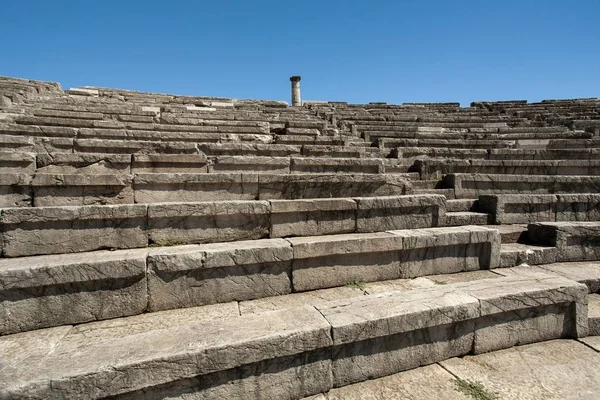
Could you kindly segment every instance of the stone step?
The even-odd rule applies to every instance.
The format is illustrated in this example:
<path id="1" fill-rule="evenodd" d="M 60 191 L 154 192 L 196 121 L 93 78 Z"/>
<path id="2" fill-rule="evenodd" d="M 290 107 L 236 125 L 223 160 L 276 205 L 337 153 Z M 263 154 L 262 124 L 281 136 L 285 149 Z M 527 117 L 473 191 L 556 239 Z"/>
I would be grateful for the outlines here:
<path id="1" fill-rule="evenodd" d="M 579 283 L 551 274 L 516 275 L 443 285 L 335 300 L 320 305 L 278 309 L 254 313 L 233 303 L 159 312 L 73 326 L 69 325 L 4 336 L 0 340 L 4 367 L 0 373 L 2 396 L 8 398 L 96 398 L 110 396 L 149 397 L 177 397 L 190 394 L 209 399 L 247 397 L 250 386 L 256 398 L 299 398 L 325 392 L 331 389 L 468 354 L 479 354 L 523 344 L 559 338 L 575 338 L 587 335 L 587 289 Z"/>
<path id="2" fill-rule="evenodd" d="M 594 336 L 600 336 L 600 294 L 594 293 L 588 294 L 588 317 L 589 335 Z"/>
<path id="3" fill-rule="evenodd" d="M 528 226 L 528 239 L 533 243 L 545 246 L 553 246 L 557 248 L 557 254 L 556 261 L 560 262 L 587 261 L 596 261 L 600 260 L 600 221 L 589 222 L 571 221 L 563 222 L 542 222 L 530 223 Z"/>
<path id="4" fill-rule="evenodd" d="M 449 189 L 414 189 L 413 192 L 415 194 L 438 194 L 443 195 L 448 199 L 455 199 L 454 189 L 453 189 L 447 188 Z"/>
<path id="5" fill-rule="evenodd" d="M 413 187 L 415 190 L 420 189 L 435 189 L 439 187 L 440 181 L 438 180 L 414 180 L 412 183 Z"/>
<path id="6" fill-rule="evenodd" d="M 135 248 L 149 245 L 165 245 L 207 243 L 268 238 L 374 232 L 389 230 L 445 226 L 445 197 L 438 195 L 407 195 L 390 197 L 284 200 L 221 201 L 186 203 L 133 204 L 99 206 L 95 205 L 73 206 L 39 206 L 32 208 L 3 208 L 0 221 L 3 225 L 3 256 L 10 257 L 43 254 L 58 254 L 110 248 Z M 35 205 L 53 203 L 51 192 L 35 200 Z M 74 235 L 73 242 L 61 242 L 67 235 Z M 119 243 L 119 238 L 128 235 L 130 240 Z M 57 237 L 54 233 L 59 231 L 65 236 Z"/>
<path id="7" fill-rule="evenodd" d="M 440 179 L 443 175 L 451 173 L 505 174 L 518 175 L 561 175 L 568 176 L 572 175 L 581 176 L 586 175 L 591 176 L 600 175 L 600 160 L 472 160 L 450 159 L 419 159 L 414 162 L 414 169 L 421 173 L 421 179 Z"/>
<path id="8" fill-rule="evenodd" d="M 372 142 L 377 142 L 379 148 L 402 148 L 407 147 L 411 148 L 415 147 L 436 148 L 472 149 L 482 149 L 486 150 L 491 149 L 500 149 L 513 147 L 515 144 L 510 141 L 496 140 L 471 140 L 467 141 L 461 140 L 433 139 L 407 139 L 381 138 L 377 141 Z"/>
<path id="9" fill-rule="evenodd" d="M 545 149 L 541 150 L 537 149 L 489 149 L 489 159 L 494 160 L 598 160 L 600 157 L 600 149 Z"/>
<path id="10" fill-rule="evenodd" d="M 0 277 L 2 297 L 10 300 L 0 303 L 1 323 L 0 335 L 53 326 L 78 323 L 170 309 L 256 299 L 327 288 L 348 286 L 349 282 L 376 282 L 384 280 L 413 278 L 422 276 L 484 270 L 499 267 L 499 237 L 496 231 L 473 226 L 467 227 L 417 229 L 373 233 L 269 239 L 142 249 L 132 249 L 24 257 L 17 259 L 0 259 Z M 64 252 L 73 251 L 63 245 Z M 97 239 L 105 244 L 108 239 Z"/>
<path id="11" fill-rule="evenodd" d="M 600 221 L 600 194 L 518 194 L 484 195 L 479 197 L 479 211 L 491 213 L 493 224 L 506 224 L 561 221 Z"/>
<path id="12" fill-rule="evenodd" d="M 391 150 L 390 156 L 396 158 L 413 162 L 418 159 L 435 159 L 439 158 L 448 159 L 488 159 L 488 151 L 484 149 L 437 148 L 433 147 L 398 147 Z"/>
<path id="13" fill-rule="evenodd" d="M 137 174 L 134 179 L 135 201 L 139 203 L 212 201 L 221 200 L 254 200 L 327 198 L 388 196 L 410 194 L 412 190 L 410 182 L 403 175 L 371 174 L 286 174 L 220 173 L 209 174 Z"/>
<path id="14" fill-rule="evenodd" d="M 519 398 L 535 399 L 544 398 L 559 400 L 572 397 L 575 392 L 580 398 L 593 398 L 600 390 L 596 366 L 600 358 L 597 353 L 599 338 L 591 336 L 580 340 L 584 343 L 569 339 L 555 340 L 530 344 L 483 354 L 455 358 L 380 378 L 333 389 L 328 392 L 305 400 L 361 400 L 367 398 L 371 400 L 406 399 L 444 399 L 463 400 L 484 399 L 509 399 L 517 392 Z M 571 372 L 578 371 L 577 375 Z"/>
<path id="15" fill-rule="evenodd" d="M 446 212 L 446 225 L 449 226 L 477 225 L 487 225 L 489 222 L 489 214 L 485 213 L 474 212 L 468 211 L 463 211 L 459 212 Z"/>
<path id="16" fill-rule="evenodd" d="M 447 212 L 459 212 L 474 211 L 477 209 L 478 199 L 452 199 L 446 201 Z"/>
<path id="17" fill-rule="evenodd" d="M 512 224 L 510 225 L 484 225 L 488 228 L 498 230 L 501 236 L 501 241 L 503 244 L 514 243 L 522 243 L 527 242 L 527 224 Z"/>
<path id="18" fill-rule="evenodd" d="M 600 176 L 569 176 L 555 175 L 551 176 L 541 175 L 517 175 L 499 174 L 453 173 L 445 175 L 443 182 L 443 187 L 454 188 L 456 198 L 477 198 L 481 195 L 508 194 L 522 194 L 597 193 L 597 189 L 600 185 Z"/>
<path id="19" fill-rule="evenodd" d="M 556 262 L 557 254 L 557 247 L 540 246 L 517 243 L 502 243 L 500 255 L 501 259 L 500 263 L 502 267 L 513 267 L 521 265 L 530 265 L 551 264 Z"/>

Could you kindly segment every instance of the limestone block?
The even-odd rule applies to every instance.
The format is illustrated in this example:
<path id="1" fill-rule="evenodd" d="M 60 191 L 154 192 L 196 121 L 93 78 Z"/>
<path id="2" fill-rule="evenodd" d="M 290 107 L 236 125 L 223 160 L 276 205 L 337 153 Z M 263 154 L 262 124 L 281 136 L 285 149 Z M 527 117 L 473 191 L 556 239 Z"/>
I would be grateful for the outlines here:
<path id="1" fill-rule="evenodd" d="M 32 176 L 28 174 L 16 173 L 2 173 L 0 176 L 0 207 L 28 207 L 32 205 L 33 199 L 33 194 L 30 185 Z"/>
<path id="2" fill-rule="evenodd" d="M 420 174 L 420 180 L 440 180 L 445 174 L 452 173 L 471 172 L 471 160 L 455 159 L 418 159 L 414 161 L 415 168 Z"/>
<path id="3" fill-rule="evenodd" d="M 487 279 L 457 284 L 453 287 L 480 300 L 480 316 L 475 325 L 474 351 L 476 354 L 528 343 L 566 337 L 582 337 L 587 335 L 587 287 L 571 280 L 551 274 L 541 274 L 534 275 L 512 275 L 502 279 Z"/>
<path id="4" fill-rule="evenodd" d="M 124 154 L 115 155 L 88 153 L 47 153 L 36 155 L 37 173 L 52 174 L 98 174 L 102 175 L 111 174 L 129 174 L 131 165 L 131 156 Z"/>
<path id="5" fill-rule="evenodd" d="M 144 154 L 153 154 L 157 153 L 166 154 L 196 154 L 199 152 L 196 143 L 178 142 L 175 141 L 171 142 L 147 141 L 139 140 L 116 140 L 94 139 L 74 139 L 74 152 L 79 153 L 100 153 L 123 154 L 133 154 L 137 153 Z"/>
<path id="6" fill-rule="evenodd" d="M 153 174 L 137 173 L 134 179 L 135 202 L 140 203 L 221 201 L 232 200 L 255 200 L 258 196 L 258 174 L 227 173 L 193 174 Z"/>
<path id="7" fill-rule="evenodd" d="M 262 174 L 258 177 L 259 193 L 259 199 L 269 200 L 274 199 L 295 199 L 318 198 L 343 198 L 363 196 L 386 196 L 410 194 L 413 189 L 405 177 L 381 174 L 335 174 L 331 175 L 323 174 L 291 174 L 285 175 Z"/>
<path id="8" fill-rule="evenodd" d="M 25 153 L 9 151 L 8 152 L 2 151 L 0 154 L 0 171 L 3 173 L 23 173 L 25 174 L 34 172 L 36 167 L 36 161 L 35 154 L 31 153 Z"/>
<path id="9" fill-rule="evenodd" d="M 131 167 L 133 173 L 204 173 L 208 172 L 207 161 L 205 154 L 134 154 Z"/>
<path id="10" fill-rule="evenodd" d="M 293 270 L 292 274 L 295 291 L 304 291 L 345 285 L 350 282 L 357 281 L 368 282 L 395 279 L 400 278 L 399 252 L 402 248 L 402 238 L 388 233 L 380 232 L 378 233 L 330 235 L 332 236 L 297 237 L 288 239 L 293 247 L 294 253 Z"/>
<path id="11" fill-rule="evenodd" d="M 220 156 L 211 158 L 211 163 L 210 172 L 254 172 L 258 173 L 262 172 L 273 173 L 289 173 L 290 169 L 290 161 L 289 157 L 242 156 L 241 156 Z"/>
<path id="12" fill-rule="evenodd" d="M 202 151 L 208 155 L 215 156 L 223 155 L 238 156 L 256 156 L 279 157 L 284 157 L 296 154 L 298 155 L 302 152 L 302 147 L 293 145 L 277 144 L 243 143 L 228 142 L 224 143 L 201 143 L 199 146 Z"/>
<path id="13" fill-rule="evenodd" d="M 399 254 L 400 266 L 400 277 L 405 278 L 411 278 L 420 276 L 453 273 L 486 269 L 497 268 L 500 263 L 500 235 L 498 231 L 478 226 L 463 226 L 423 229 L 412 229 L 389 231 L 388 232 L 402 238 L 402 250 Z"/>
<path id="14" fill-rule="evenodd" d="M 536 246 L 526 245 L 518 243 L 504 243 L 501 247 L 501 254 L 500 267 L 503 268 L 512 267 L 522 265 L 541 265 L 550 264 L 556 262 L 557 252 L 556 247 Z"/>
<path id="15" fill-rule="evenodd" d="M 545 195 L 531 194 L 502 194 L 500 195 L 485 195 L 479 196 L 478 210 L 492 215 L 492 223 L 497 224 L 518 224 L 542 221 L 556 221 L 557 196 L 549 194 Z"/>
<path id="16" fill-rule="evenodd" d="M 64 174 L 36 174 L 31 181 L 35 207 L 56 206 L 64 205 L 69 206 L 101 205 L 114 204 L 134 204 L 134 194 L 132 186 L 133 176 L 121 174 L 102 175 Z"/>
<path id="17" fill-rule="evenodd" d="M 590 194 L 560 194 L 556 195 L 557 199 L 556 210 L 556 221 L 600 221 L 600 194 Z"/>
<path id="18" fill-rule="evenodd" d="M 384 172 L 384 164 L 382 160 L 378 159 L 369 159 L 343 158 L 291 157 L 291 162 L 290 167 L 292 173 L 355 173 L 378 174 Z"/>
<path id="19" fill-rule="evenodd" d="M 301 200 L 271 200 L 271 227 L 270 231 L 271 237 L 306 236 L 351 233 L 356 230 L 356 221 L 355 217 L 356 203 L 350 199 L 305 199 Z"/>
<path id="20" fill-rule="evenodd" d="M 213 202 L 149 204 L 148 209 L 148 232 L 150 243 L 164 245 L 222 242 L 266 238 L 269 234 L 269 222 L 270 204 L 265 201 L 217 201 Z"/>
<path id="21" fill-rule="evenodd" d="M 523 175 L 483 174 L 471 174 L 453 173 L 445 176 L 444 181 L 445 187 L 454 187 L 456 198 L 476 198 L 481 195 L 506 194 L 547 194 L 570 193 L 597 193 L 600 186 L 600 176 L 565 176 Z"/>
<path id="22" fill-rule="evenodd" d="M 147 233 L 145 229 L 147 210 L 147 205 L 109 205 L 107 206 L 80 206 L 17 208 L 5 208 L 0 211 L 0 221 L 3 225 L 2 236 L 2 253 L 6 257 L 83 252 L 104 249 L 121 249 L 147 247 Z"/>
<path id="23" fill-rule="evenodd" d="M 331 388 L 331 369 L 325 358 L 310 355 L 331 346 L 330 325 L 315 308 L 296 308 L 292 314 L 287 310 L 254 315 L 213 317 L 194 316 L 195 312 L 182 313 L 178 310 L 131 317 L 122 320 L 98 322 L 67 329 L 41 330 L 0 338 L 0 346 L 4 367 L 0 375 L 1 396 L 6 398 L 25 399 L 95 398 L 122 395 L 148 389 L 172 388 L 172 384 L 192 385 L 198 380 L 227 393 L 228 378 L 249 378 L 244 386 L 231 385 L 233 394 L 248 387 L 263 375 L 252 378 L 252 371 L 269 370 L 268 361 L 277 363 L 271 371 L 283 369 L 281 379 L 267 376 L 263 384 L 273 383 L 281 389 L 298 387 L 297 383 L 283 382 L 297 371 L 303 376 L 317 379 L 301 389 L 298 397 Z M 321 366 L 315 370 L 322 373 L 313 375 L 299 368 L 304 360 L 309 365 Z M 303 357 L 290 363 L 291 371 L 286 372 L 286 363 L 278 361 L 287 357 Z M 244 373 L 236 374 L 235 368 L 251 368 Z M 182 390 L 171 394 L 178 397 L 190 390 Z M 266 362 L 264 368 L 255 368 L 255 363 Z M 78 354 L 78 361 L 73 363 L 73 354 Z M 216 379 L 215 373 L 227 374 Z M 145 325 L 140 327 L 137 320 L 143 321 Z M 278 388 L 269 388 L 276 393 Z"/>
<path id="24" fill-rule="evenodd" d="M 336 387 L 373 378 L 384 376 L 468 353 L 472 347 L 474 319 L 479 316 L 479 303 L 477 299 L 464 293 L 453 291 L 451 287 L 437 286 L 432 288 L 396 293 L 390 293 L 335 302 L 318 309 L 331 325 L 334 340 L 333 365 L 334 383 Z"/>
<path id="25" fill-rule="evenodd" d="M 561 262 L 570 261 L 595 261 L 600 260 L 600 222 L 547 222 L 533 223 L 528 225 L 528 236 L 531 241 L 542 245 L 555 246 L 558 252 L 557 261 Z"/>
<path id="26" fill-rule="evenodd" d="M 157 387 L 150 387 L 118 397 L 124 400 L 132 400 L 142 398 L 171 398 L 188 397 L 206 400 L 215 400 L 280 399 L 293 400 L 317 393 L 327 392 L 332 386 L 332 371 L 331 362 L 326 351 L 317 351 L 263 361 L 224 371 L 192 378 Z"/>
<path id="27" fill-rule="evenodd" d="M 0 260 L 0 335 L 56 326 L 134 315 L 144 312 L 147 306 L 146 260 L 147 251 L 144 249 L 86 253 L 84 257 L 78 254 L 43 256 Z"/>
<path id="28" fill-rule="evenodd" d="M 181 246 L 151 251 L 149 258 L 149 309 L 153 311 L 184 307 L 188 307 L 232 301 L 239 301 L 286 294 L 291 292 L 290 274 L 291 270 L 292 248 L 287 241 L 279 239 L 244 241 L 206 245 Z"/>
<path id="29" fill-rule="evenodd" d="M 70 138 L 59 138 L 37 137 L 31 138 L 33 142 L 33 146 L 31 151 L 39 154 L 42 153 L 49 153 L 58 152 L 62 153 L 69 152 L 73 152 L 74 146 L 74 139 Z"/>
<path id="30" fill-rule="evenodd" d="M 446 198 L 441 195 L 404 195 L 406 196 L 370 197 L 356 198 L 357 208 L 357 232 L 371 232 L 401 229 L 412 229 L 445 226 L 446 206 Z"/>

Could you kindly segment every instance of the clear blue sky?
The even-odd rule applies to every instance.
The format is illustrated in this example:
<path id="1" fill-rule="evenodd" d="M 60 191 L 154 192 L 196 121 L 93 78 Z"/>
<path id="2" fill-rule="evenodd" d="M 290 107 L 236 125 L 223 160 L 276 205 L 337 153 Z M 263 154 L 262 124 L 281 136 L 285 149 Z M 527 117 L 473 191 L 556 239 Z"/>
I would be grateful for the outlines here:
<path id="1" fill-rule="evenodd" d="M 475 100 L 525 99 L 532 101 L 550 98 L 600 97 L 600 0 L 506 0 L 502 1 L 332 0 L 278 0 L 112 1 L 50 1 L 0 0 L 0 75 L 57 81 L 65 88 L 92 85 L 169 93 L 231 97 L 289 100 L 289 75 L 302 75 L 302 96 L 304 100 L 333 100 L 353 102 L 385 101 L 389 103 L 433 101 L 458 101 L 465 105 Z"/>

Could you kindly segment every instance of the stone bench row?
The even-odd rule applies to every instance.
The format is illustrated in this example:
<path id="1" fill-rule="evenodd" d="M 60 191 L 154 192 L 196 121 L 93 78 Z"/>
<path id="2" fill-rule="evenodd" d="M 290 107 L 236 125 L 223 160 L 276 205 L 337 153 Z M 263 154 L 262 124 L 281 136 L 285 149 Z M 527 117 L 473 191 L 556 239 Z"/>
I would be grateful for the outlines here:
<path id="1" fill-rule="evenodd" d="M 460 173 L 445 174 L 442 185 L 446 188 L 453 188 L 456 199 L 475 199 L 482 195 L 509 194 L 543 194 L 576 193 L 598 193 L 600 189 L 600 176 L 568 176 L 524 175 Z"/>
<path id="2" fill-rule="evenodd" d="M 146 154 L 195 154 L 200 153 L 200 148 L 205 147 L 208 143 L 237 144 L 268 144 L 272 143 L 282 145 L 325 145 L 344 146 L 348 141 L 343 138 L 299 136 L 273 135 L 231 135 L 221 136 L 213 142 L 189 141 L 171 141 L 166 138 L 162 140 L 139 140 L 127 139 L 119 140 L 97 139 L 76 139 L 59 137 L 0 135 L 0 151 L 13 151 L 42 153 L 65 152 L 88 153 L 127 154 L 141 153 Z"/>
<path id="3" fill-rule="evenodd" d="M 91 252 L 78 255 L 61 255 L 30 257 L 14 260 L 0 260 L 0 297 L 9 300 L 0 302 L 0 335 L 53 326 L 86 322 L 96 319 L 105 319 L 156 311 L 262 298 L 331 287 L 343 286 L 349 282 L 368 282 L 494 268 L 499 266 L 500 239 L 498 231 L 476 226 L 402 230 L 367 234 L 353 234 L 284 239 L 271 239 L 147 249 Z"/>
<path id="4" fill-rule="evenodd" d="M 209 173 L 235 171 L 239 172 L 302 173 L 365 173 L 378 174 L 386 172 L 386 162 L 391 160 L 372 158 L 304 157 L 300 156 L 284 157 L 256 156 L 211 156 L 207 157 L 203 154 L 131 154 L 75 153 L 62 153 L 40 154 L 13 152 L 0 152 L 0 170 L 3 172 L 71 174 L 75 173 L 94 174 L 167 173 Z M 392 164 L 399 164 L 398 160 L 393 160 Z"/>
<path id="5" fill-rule="evenodd" d="M 234 303 L 135 316 L 77 326 L 66 326 L 13 335 L 0 338 L 0 349 L 5 367 L 0 372 L 0 395 L 12 399 L 44 399 L 120 397 L 129 398 L 174 398 L 192 396 L 206 399 L 263 398 L 301 398 L 326 392 L 330 389 L 469 354 L 478 354 L 522 344 L 559 338 L 585 337 L 588 332 L 586 286 L 551 273 L 532 276 L 512 276 L 436 286 L 429 288 L 335 301 L 314 307 L 304 306 L 261 313 L 239 315 L 239 307 Z"/>
<path id="6" fill-rule="evenodd" d="M 80 252 L 111 248 L 137 248 L 152 245 L 165 245 L 219 242 L 254 239 L 370 232 L 394 229 L 420 228 L 444 226 L 446 219 L 446 207 L 444 195 L 408 195 L 404 196 L 290 200 L 214 201 L 208 202 L 143 204 L 96 206 L 67 206 L 24 208 L 2 208 L 0 217 L 2 246 L 2 255 L 9 257 Z"/>
<path id="7" fill-rule="evenodd" d="M 590 194 L 517 194 L 489 195 L 480 196 L 477 205 L 478 211 L 487 213 L 492 216 L 492 224 L 523 224 L 535 222 L 574 221 L 600 221 L 600 194 L 596 193 Z"/>
<path id="8" fill-rule="evenodd" d="M 589 149 L 600 148 L 600 140 L 596 139 L 539 139 L 510 141 L 506 140 L 470 140 L 466 141 L 462 140 L 434 139 L 402 139 L 382 138 L 377 141 L 377 147 L 384 149 L 425 147 L 430 148 L 474 149 L 541 149 Z"/>
<path id="9" fill-rule="evenodd" d="M 134 175 L 122 174 L 84 174 L 80 173 L 64 174 L 39 173 L 34 175 L 13 173 L 0 174 L 0 207 L 16 207 L 68 205 L 119 204 L 170 202 L 188 202 L 222 200 L 289 199 L 401 195 L 412 193 L 412 186 L 407 179 L 411 174 L 322 174 L 222 173 L 139 173 Z"/>
<path id="10" fill-rule="evenodd" d="M 383 138 L 402 139 L 419 139 L 442 140 L 467 141 L 480 140 L 517 141 L 540 140 L 577 139 L 592 139 L 594 135 L 590 132 L 583 131 L 548 133 L 514 133 L 506 134 L 486 133 L 480 132 L 476 133 L 436 132 L 408 132 L 386 131 L 372 131 L 362 133 L 361 136 L 366 142 L 374 143 Z"/>
<path id="11" fill-rule="evenodd" d="M 468 159 L 511 160 L 596 160 L 600 159 L 600 149 L 499 149 L 468 149 L 452 148 L 430 147 L 403 147 L 401 148 L 395 148 L 388 152 L 387 150 L 381 149 L 382 153 L 391 157 L 401 159 L 408 162 L 412 162 L 418 159 L 433 159 L 437 158 L 446 159 Z"/>
<path id="12" fill-rule="evenodd" d="M 522 175 L 564 175 L 593 176 L 600 175 L 600 159 L 574 160 L 490 160 L 474 159 L 470 160 L 462 159 L 419 159 L 414 162 L 413 171 L 418 171 L 422 180 L 440 179 L 445 175 L 451 173 L 501 174 Z"/>

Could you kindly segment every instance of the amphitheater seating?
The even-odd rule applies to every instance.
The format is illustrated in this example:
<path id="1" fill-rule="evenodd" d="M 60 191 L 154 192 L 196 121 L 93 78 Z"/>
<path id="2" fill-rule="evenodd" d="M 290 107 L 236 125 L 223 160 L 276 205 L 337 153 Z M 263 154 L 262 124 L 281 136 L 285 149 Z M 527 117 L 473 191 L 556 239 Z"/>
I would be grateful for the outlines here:
<path id="1" fill-rule="evenodd" d="M 600 320 L 592 308 L 600 292 L 600 160 L 600 100 L 473 102 L 469 108 L 456 103 L 358 104 L 316 102 L 293 108 L 283 102 L 159 94 L 93 87 L 62 90 L 59 84 L 0 77 L 0 366 L 0 399 L 107 398 L 253 398 L 302 399 L 339 387 L 468 354 L 477 354 L 538 341 L 600 334 Z"/>

